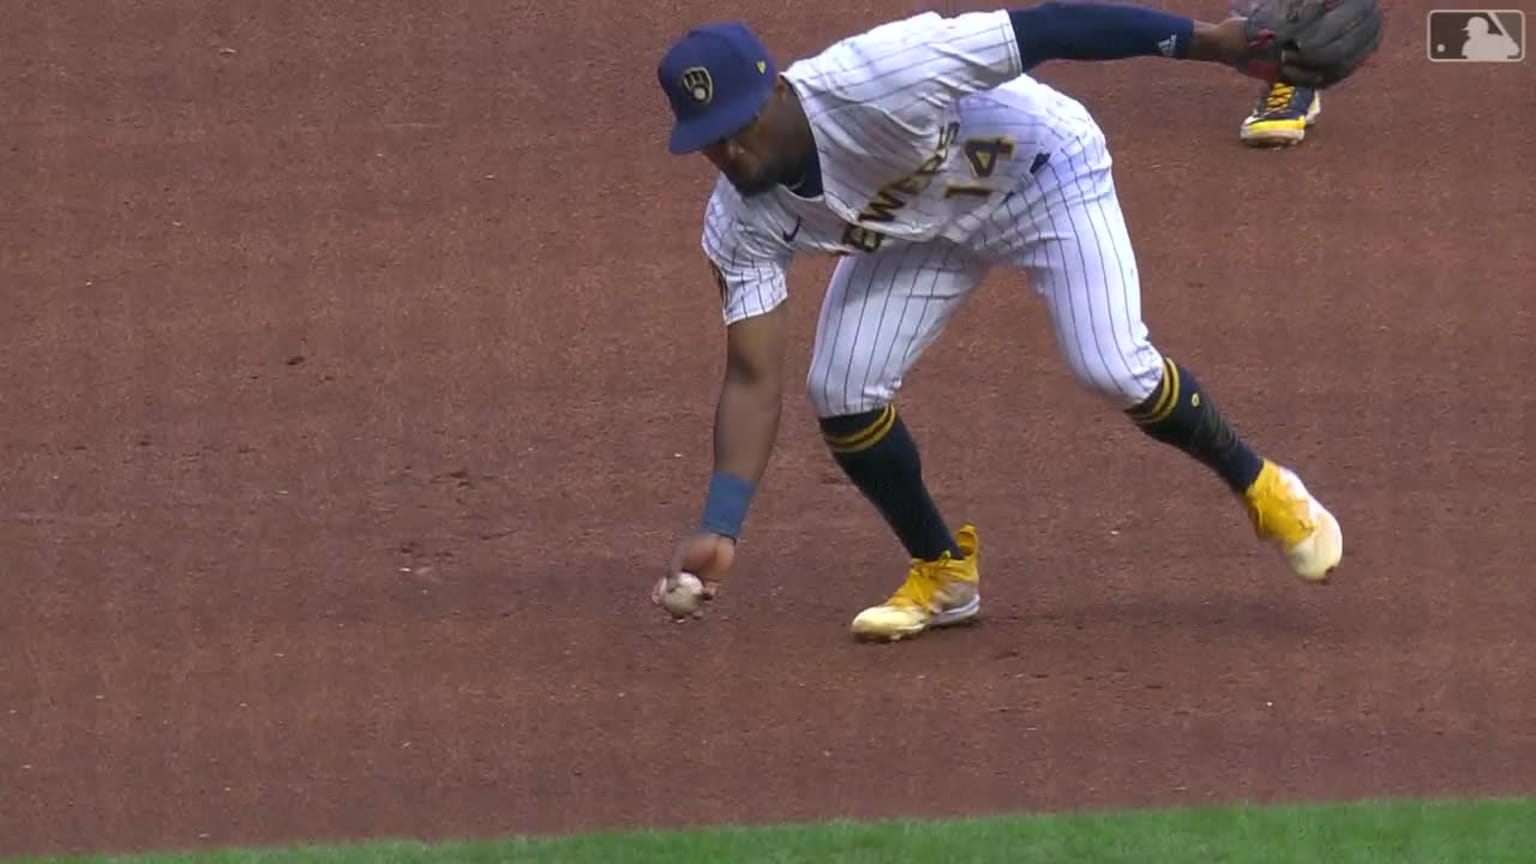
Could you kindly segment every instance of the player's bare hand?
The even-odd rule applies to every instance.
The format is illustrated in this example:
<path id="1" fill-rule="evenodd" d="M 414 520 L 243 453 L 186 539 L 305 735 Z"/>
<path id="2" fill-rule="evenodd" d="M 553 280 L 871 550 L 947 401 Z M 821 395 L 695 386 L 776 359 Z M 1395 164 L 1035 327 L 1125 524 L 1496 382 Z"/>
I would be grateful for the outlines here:
<path id="1" fill-rule="evenodd" d="M 1218 63 L 1236 68 L 1246 74 L 1253 74 L 1243 66 L 1253 51 L 1245 26 L 1246 18 L 1231 17 L 1219 23 L 1203 26 L 1197 26 L 1189 56 L 1194 59 Z"/>
<path id="2" fill-rule="evenodd" d="M 659 579 L 653 588 L 652 602 L 660 605 L 663 593 L 671 587 L 681 572 L 690 572 L 697 576 L 703 584 L 705 600 L 713 599 L 719 589 L 720 583 L 725 579 L 734 560 L 735 543 L 731 538 L 711 533 L 701 532 L 684 537 L 676 546 L 666 575 Z"/>

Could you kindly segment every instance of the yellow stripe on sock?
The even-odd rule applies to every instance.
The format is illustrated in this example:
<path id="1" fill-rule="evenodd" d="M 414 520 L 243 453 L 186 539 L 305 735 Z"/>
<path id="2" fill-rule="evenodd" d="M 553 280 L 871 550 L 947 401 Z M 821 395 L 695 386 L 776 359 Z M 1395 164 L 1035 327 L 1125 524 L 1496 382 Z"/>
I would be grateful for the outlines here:
<path id="1" fill-rule="evenodd" d="M 870 425 L 850 435 L 837 437 L 827 436 L 826 441 L 833 453 L 850 454 L 865 451 L 875 446 L 888 434 L 896 419 L 896 412 L 893 404 L 888 404 Z"/>
<path id="2" fill-rule="evenodd" d="M 1164 373 L 1159 387 L 1160 395 L 1155 404 L 1145 413 L 1131 418 L 1139 425 L 1152 425 L 1165 420 L 1173 411 L 1177 404 L 1180 393 L 1180 383 L 1177 365 L 1169 358 L 1163 358 Z"/>

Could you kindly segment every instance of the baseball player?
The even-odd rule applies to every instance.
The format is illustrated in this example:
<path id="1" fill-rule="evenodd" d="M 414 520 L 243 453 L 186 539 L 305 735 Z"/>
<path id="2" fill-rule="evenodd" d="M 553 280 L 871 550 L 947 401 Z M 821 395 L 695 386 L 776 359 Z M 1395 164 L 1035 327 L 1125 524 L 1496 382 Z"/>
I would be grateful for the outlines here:
<path id="1" fill-rule="evenodd" d="M 1244 505 L 1259 537 L 1277 544 L 1301 579 L 1322 582 L 1342 559 L 1341 526 L 1292 470 L 1263 456 L 1235 432 L 1193 370 L 1157 349 L 1141 316 L 1138 265 L 1119 205 L 1103 133 L 1084 106 L 1027 74 L 1049 59 L 1102 60 L 1144 56 L 1226 64 L 1253 76 L 1323 87 L 1342 79 L 1376 46 L 1377 11 L 1373 0 L 1276 0 L 1251 16 L 1212 24 L 1137 6 L 1073 2 L 944 17 L 932 11 L 879 26 L 780 70 L 764 45 L 741 23 L 714 23 L 690 30 L 662 57 L 657 75 L 674 115 L 670 153 L 702 153 L 719 172 L 704 212 L 702 248 L 717 282 L 726 332 L 724 377 L 715 412 L 713 470 L 699 527 L 678 542 L 667 573 L 652 588 L 656 603 L 684 570 L 700 576 L 712 598 L 733 561 L 745 517 L 768 462 L 780 422 L 788 267 L 795 253 L 818 252 L 839 256 L 820 311 L 806 388 L 831 456 L 884 519 L 912 560 L 906 579 L 892 595 L 854 617 L 851 630 L 860 637 L 894 640 L 976 617 L 980 608 L 977 529 L 969 523 L 952 532 L 926 489 L 918 446 L 894 404 L 904 376 L 993 267 L 1017 268 L 1045 302 L 1060 349 L 1075 378 L 1148 435 L 1208 465 Z"/>

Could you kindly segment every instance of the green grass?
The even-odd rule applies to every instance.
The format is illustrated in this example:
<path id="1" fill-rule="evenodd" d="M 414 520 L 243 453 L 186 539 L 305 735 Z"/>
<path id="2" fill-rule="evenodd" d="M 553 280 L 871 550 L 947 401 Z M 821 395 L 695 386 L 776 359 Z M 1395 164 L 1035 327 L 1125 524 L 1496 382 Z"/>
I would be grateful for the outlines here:
<path id="1" fill-rule="evenodd" d="M 1535 798 L 1431 802 L 1378 802 L 1328 806 L 1245 807 L 1012 817 L 948 822 L 835 823 L 759 828 L 721 828 L 684 832 L 614 833 L 431 846 L 409 843 L 140 856 L 21 859 L 31 864 L 412 864 L 511 862 L 522 864 L 652 864 L 683 862 L 722 864 L 846 864 L 857 862 L 1024 864 L 1035 861 L 1092 864 L 1195 862 L 1202 864 L 1454 864 L 1536 863 L 1536 802 Z"/>

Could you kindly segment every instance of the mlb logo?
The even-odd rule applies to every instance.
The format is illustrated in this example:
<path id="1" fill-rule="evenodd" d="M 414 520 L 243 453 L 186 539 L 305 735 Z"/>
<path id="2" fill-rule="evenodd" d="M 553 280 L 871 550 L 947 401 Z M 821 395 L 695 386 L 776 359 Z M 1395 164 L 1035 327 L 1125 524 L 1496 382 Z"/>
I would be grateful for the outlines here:
<path id="1" fill-rule="evenodd" d="M 1489 10 L 1458 9 L 1429 11 L 1427 24 L 1429 59 L 1434 62 L 1479 62 L 1519 62 L 1525 58 L 1525 16 L 1522 10 Z"/>

